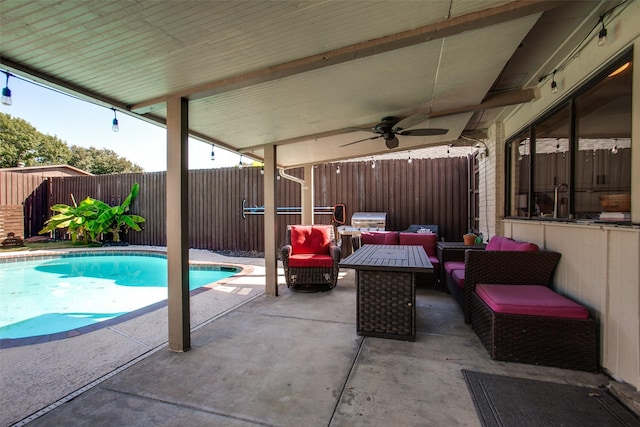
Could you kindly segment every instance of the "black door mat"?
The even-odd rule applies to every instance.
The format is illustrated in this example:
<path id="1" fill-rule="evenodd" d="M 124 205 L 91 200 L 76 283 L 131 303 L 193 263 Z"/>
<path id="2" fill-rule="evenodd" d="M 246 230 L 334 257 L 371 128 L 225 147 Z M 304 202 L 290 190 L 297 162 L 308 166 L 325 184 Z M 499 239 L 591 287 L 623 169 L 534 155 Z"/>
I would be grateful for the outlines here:
<path id="1" fill-rule="evenodd" d="M 486 427 L 503 426 L 509 427 L 514 426 L 560 426 L 567 427 L 640 426 L 640 420 L 629 410 L 604 389 L 585 387 L 489 374 L 466 370 L 462 371 L 482 425 Z"/>

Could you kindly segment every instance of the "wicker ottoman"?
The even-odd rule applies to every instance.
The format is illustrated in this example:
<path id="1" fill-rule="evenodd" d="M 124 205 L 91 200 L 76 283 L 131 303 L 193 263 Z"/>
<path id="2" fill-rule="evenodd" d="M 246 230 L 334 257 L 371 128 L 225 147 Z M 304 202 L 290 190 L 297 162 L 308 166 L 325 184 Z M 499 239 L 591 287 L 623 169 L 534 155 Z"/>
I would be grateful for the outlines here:
<path id="1" fill-rule="evenodd" d="M 596 326 L 593 319 L 576 319 L 544 316 L 496 313 L 476 293 L 472 297 L 472 326 L 493 360 L 516 362 L 594 372 L 598 371 L 596 336 Z"/>

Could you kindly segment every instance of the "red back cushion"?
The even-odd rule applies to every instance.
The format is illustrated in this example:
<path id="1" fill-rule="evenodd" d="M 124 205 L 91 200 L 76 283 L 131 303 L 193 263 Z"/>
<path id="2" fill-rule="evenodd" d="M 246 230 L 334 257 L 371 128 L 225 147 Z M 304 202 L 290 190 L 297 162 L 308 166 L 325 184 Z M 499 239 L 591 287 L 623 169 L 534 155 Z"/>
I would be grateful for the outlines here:
<path id="1" fill-rule="evenodd" d="M 430 233 L 414 233 L 407 232 L 403 233 L 399 233 L 399 245 L 421 245 L 429 256 L 436 256 L 436 251 L 437 235 Z"/>
<path id="2" fill-rule="evenodd" d="M 329 226 L 295 225 L 291 227 L 291 236 L 292 254 L 329 254 L 329 249 L 331 241 Z"/>
<path id="3" fill-rule="evenodd" d="M 361 240 L 362 244 L 374 244 L 397 245 L 398 243 L 398 233 L 392 231 L 386 232 L 361 232 Z"/>
<path id="4" fill-rule="evenodd" d="M 491 238 L 486 247 L 486 250 L 513 251 L 537 251 L 540 249 L 536 244 L 527 242 L 521 242 L 513 240 L 513 239 L 501 236 L 495 236 Z"/>

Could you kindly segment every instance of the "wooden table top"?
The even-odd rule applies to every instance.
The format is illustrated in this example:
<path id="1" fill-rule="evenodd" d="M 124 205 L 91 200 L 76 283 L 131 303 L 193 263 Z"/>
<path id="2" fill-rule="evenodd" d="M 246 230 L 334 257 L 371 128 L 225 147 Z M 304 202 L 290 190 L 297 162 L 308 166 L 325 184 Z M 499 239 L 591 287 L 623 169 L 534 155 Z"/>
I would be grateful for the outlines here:
<path id="1" fill-rule="evenodd" d="M 339 266 L 342 268 L 350 268 L 358 270 L 370 270 L 427 273 L 433 272 L 433 266 L 422 246 L 398 245 L 375 245 L 367 244 L 340 262 Z"/>

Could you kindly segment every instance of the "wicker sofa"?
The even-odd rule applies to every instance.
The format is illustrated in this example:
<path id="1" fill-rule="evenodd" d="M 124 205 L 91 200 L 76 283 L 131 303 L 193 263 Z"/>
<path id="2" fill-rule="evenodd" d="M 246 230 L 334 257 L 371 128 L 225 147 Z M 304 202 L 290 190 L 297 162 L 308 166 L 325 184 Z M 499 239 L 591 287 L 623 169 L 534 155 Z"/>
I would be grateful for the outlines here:
<path id="1" fill-rule="evenodd" d="M 471 298 L 475 291 L 475 286 L 480 283 L 504 283 L 540 285 L 550 286 L 555 270 L 560 258 L 560 254 L 552 251 L 540 251 L 537 245 L 527 242 L 519 242 L 512 239 L 500 236 L 494 236 L 484 250 L 469 249 L 464 252 L 464 260 L 443 260 L 447 289 L 463 309 L 466 324 L 471 322 L 470 312 Z"/>
<path id="2" fill-rule="evenodd" d="M 553 277 L 561 255 L 553 251 L 541 250 L 534 244 L 497 236 L 490 241 L 485 250 L 466 249 L 464 262 L 448 261 L 444 263 L 448 288 L 463 308 L 466 323 L 470 323 L 491 357 L 496 360 L 534 364 L 594 372 L 598 370 L 597 355 L 597 337 L 595 321 L 590 316 L 587 308 L 559 294 L 552 290 Z"/>
<path id="3" fill-rule="evenodd" d="M 336 286 L 339 272 L 339 263 L 341 256 L 341 247 L 336 243 L 333 225 L 288 225 L 285 240 L 285 244 L 280 251 L 287 286 L 295 291 L 308 292 L 318 292 L 330 290 Z"/>
<path id="4" fill-rule="evenodd" d="M 429 229 L 430 232 L 390 231 L 382 231 L 362 232 L 360 236 L 352 238 L 352 244 L 355 251 L 362 245 L 371 244 L 423 246 L 424 249 L 434 269 L 434 273 L 420 273 L 417 277 L 419 284 L 437 284 L 440 272 L 440 262 L 437 256 L 436 246 L 438 241 L 437 226 L 431 226 L 435 228 L 435 232 Z M 418 226 L 422 228 L 428 226 Z"/>

